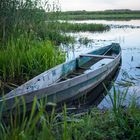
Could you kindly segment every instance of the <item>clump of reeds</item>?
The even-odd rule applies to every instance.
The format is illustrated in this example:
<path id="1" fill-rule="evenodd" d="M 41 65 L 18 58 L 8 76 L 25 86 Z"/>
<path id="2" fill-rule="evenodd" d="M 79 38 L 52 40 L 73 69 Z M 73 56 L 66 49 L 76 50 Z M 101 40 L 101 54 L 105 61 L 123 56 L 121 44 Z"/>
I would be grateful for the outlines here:
<path id="1" fill-rule="evenodd" d="M 87 45 L 92 42 L 94 41 L 90 39 L 89 40 L 86 36 L 85 38 L 81 37 L 82 38 L 78 38 L 80 39 L 78 40 L 80 44 Z"/>
<path id="2" fill-rule="evenodd" d="M 105 31 L 110 29 L 111 28 L 107 25 L 99 24 L 93 24 L 79 23 L 72 23 L 64 22 L 60 23 L 60 22 L 55 23 L 57 24 L 50 24 L 50 28 L 59 30 L 65 32 L 72 32 L 87 31 Z"/>
<path id="3" fill-rule="evenodd" d="M 22 36 L 16 39 L 11 38 L 8 42 L 6 47 L 0 49 L 0 80 L 7 85 L 12 84 L 19 85 L 30 79 L 39 74 L 65 61 L 65 54 L 61 52 L 61 50 L 57 47 L 53 45 L 54 44 L 49 41 L 45 41 L 31 40 L 31 39 L 24 36 Z"/>

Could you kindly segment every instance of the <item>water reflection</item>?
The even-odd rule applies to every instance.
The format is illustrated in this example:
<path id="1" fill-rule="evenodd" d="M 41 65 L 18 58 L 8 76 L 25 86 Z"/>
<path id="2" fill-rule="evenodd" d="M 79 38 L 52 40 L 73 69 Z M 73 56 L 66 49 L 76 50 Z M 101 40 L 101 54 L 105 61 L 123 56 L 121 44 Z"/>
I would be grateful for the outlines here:
<path id="1" fill-rule="evenodd" d="M 90 24 L 91 23 L 99 24 L 102 23 L 100 24 L 111 25 L 121 25 L 119 26 L 124 25 L 132 26 L 130 25 L 136 26 L 140 26 L 140 20 L 87 20 L 75 21 L 72 20 L 68 22 L 75 23 L 86 23 Z"/>
<path id="2" fill-rule="evenodd" d="M 75 58 L 76 57 L 80 54 L 89 52 L 103 46 L 108 45 L 114 42 L 120 43 L 122 50 L 122 66 L 118 76 L 115 82 L 116 86 L 122 91 L 128 88 L 129 88 L 130 94 L 128 94 L 127 100 L 130 100 L 129 96 L 131 96 L 136 92 L 132 90 L 140 89 L 140 68 L 139 70 L 140 65 L 140 38 L 139 40 L 140 33 L 140 29 L 138 28 L 111 28 L 111 30 L 107 32 L 100 33 L 86 32 L 74 33 L 70 33 L 70 35 L 72 35 L 76 37 L 78 41 L 69 48 L 69 46 L 66 51 L 67 53 L 67 61 L 68 61 Z M 99 23 L 108 24 L 123 25 L 127 25 L 140 26 L 140 20 L 122 21 L 116 21 L 96 20 L 89 20 L 87 21 L 75 21 L 73 22 L 88 23 Z M 99 106 L 100 108 L 105 107 L 110 107 L 110 104 L 106 101 L 110 99 L 107 95 L 106 98 L 107 99 L 103 99 Z M 78 43 L 79 38 L 85 38 L 85 37 L 91 40 L 93 40 L 86 45 L 82 44 Z M 137 92 L 136 95 L 140 97 L 140 92 Z M 140 104 L 140 99 L 139 102 Z"/>

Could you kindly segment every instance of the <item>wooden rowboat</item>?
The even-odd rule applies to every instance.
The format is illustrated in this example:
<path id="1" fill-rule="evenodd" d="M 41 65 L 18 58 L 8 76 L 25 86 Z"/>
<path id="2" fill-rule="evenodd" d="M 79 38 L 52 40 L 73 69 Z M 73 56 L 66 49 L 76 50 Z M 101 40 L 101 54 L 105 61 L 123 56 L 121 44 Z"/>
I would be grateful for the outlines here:
<path id="1" fill-rule="evenodd" d="M 80 55 L 79 57 L 75 59 L 57 66 L 37 76 L 14 90 L 10 92 L 0 99 L 0 103 L 1 105 L 4 101 L 6 104 L 6 106 L 8 110 L 12 108 L 12 107 L 15 102 L 15 97 L 19 99 L 21 101 L 23 96 L 26 104 L 27 105 L 28 105 L 32 103 L 35 96 L 39 100 L 47 97 L 47 101 L 50 102 L 55 103 L 59 103 L 64 102 L 70 99 L 75 99 L 82 96 L 92 90 L 103 81 L 107 77 L 119 66 L 121 59 L 121 49 L 119 44 L 115 43 L 112 44 L 101 48 L 84 55 Z"/>

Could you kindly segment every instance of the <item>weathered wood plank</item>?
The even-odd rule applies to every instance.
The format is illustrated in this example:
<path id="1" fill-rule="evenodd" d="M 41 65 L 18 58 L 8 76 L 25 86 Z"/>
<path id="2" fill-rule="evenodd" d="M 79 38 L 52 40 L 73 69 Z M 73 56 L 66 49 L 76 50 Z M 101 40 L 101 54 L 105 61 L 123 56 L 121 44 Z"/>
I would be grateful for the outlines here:
<path id="1" fill-rule="evenodd" d="M 113 47 L 113 44 L 112 47 L 111 47 L 102 55 L 106 55 Z"/>
<path id="2" fill-rule="evenodd" d="M 97 55 L 87 54 L 83 54 L 85 55 L 80 55 L 80 57 L 90 57 L 101 58 L 105 58 L 114 59 L 116 57 L 111 56 L 101 55 Z"/>

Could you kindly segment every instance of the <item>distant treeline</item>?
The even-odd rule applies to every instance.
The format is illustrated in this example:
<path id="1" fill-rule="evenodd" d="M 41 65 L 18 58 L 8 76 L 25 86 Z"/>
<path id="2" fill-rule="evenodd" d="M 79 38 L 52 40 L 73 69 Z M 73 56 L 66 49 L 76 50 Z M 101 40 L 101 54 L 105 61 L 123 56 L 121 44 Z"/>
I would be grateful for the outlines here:
<path id="1" fill-rule="evenodd" d="M 59 19 L 64 20 L 80 20 L 95 19 L 109 19 L 107 20 L 112 19 L 140 19 L 140 10 L 132 10 L 126 9 L 124 10 L 113 10 L 97 11 L 84 11 L 86 10 L 80 11 L 71 11 L 61 12 L 59 15 Z"/>
<path id="2" fill-rule="evenodd" d="M 70 15 L 68 14 L 73 15 L 77 15 L 82 14 L 86 15 L 87 13 L 87 15 L 92 14 L 90 15 L 95 14 L 140 14 L 140 10 L 136 10 L 122 9 L 123 10 L 119 9 L 121 10 L 111 10 L 97 11 L 88 11 L 84 10 L 80 11 L 69 11 L 61 12 L 61 14 L 68 15 L 66 14 Z"/>

